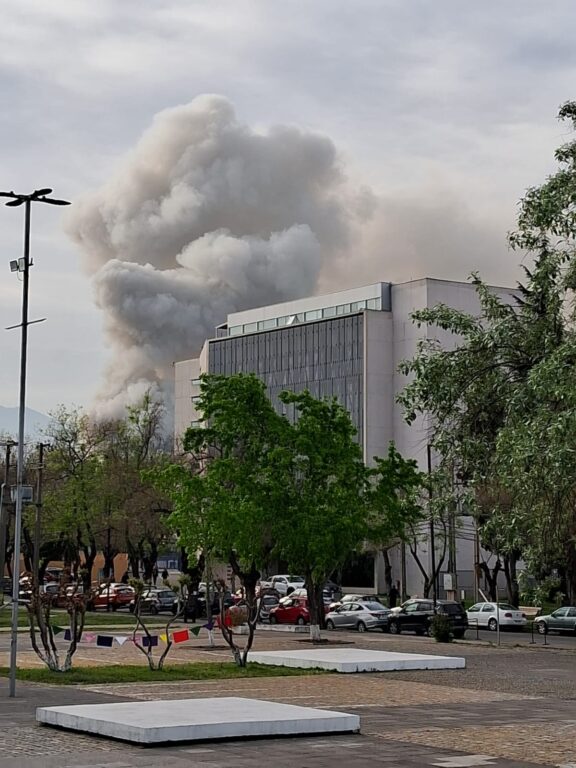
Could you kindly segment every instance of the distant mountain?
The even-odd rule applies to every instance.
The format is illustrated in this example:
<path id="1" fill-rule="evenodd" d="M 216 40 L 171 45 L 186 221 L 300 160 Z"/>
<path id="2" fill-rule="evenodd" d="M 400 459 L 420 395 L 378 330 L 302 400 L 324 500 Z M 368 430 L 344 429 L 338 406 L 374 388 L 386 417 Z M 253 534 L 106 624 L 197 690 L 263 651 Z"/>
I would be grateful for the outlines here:
<path id="1" fill-rule="evenodd" d="M 50 422 L 50 418 L 46 415 L 30 408 L 26 408 L 25 419 L 25 431 L 26 437 L 36 438 L 40 436 L 41 432 Z M 19 411 L 18 407 L 6 407 L 0 406 L 0 435 L 8 435 L 16 438 L 18 431 L 18 425 Z"/>

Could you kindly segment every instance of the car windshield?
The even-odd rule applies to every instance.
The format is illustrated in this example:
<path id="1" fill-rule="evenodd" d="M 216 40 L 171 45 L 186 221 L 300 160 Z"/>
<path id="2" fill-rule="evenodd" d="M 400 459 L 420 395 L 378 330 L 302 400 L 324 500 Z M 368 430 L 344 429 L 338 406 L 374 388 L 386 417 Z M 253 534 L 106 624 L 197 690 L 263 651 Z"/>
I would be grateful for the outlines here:
<path id="1" fill-rule="evenodd" d="M 508 604 L 499 604 L 499 609 L 501 610 L 510 611 L 514 611 L 519 610 Z"/>
<path id="2" fill-rule="evenodd" d="M 176 595 L 173 591 L 169 590 L 168 590 L 158 593 L 160 597 L 166 599 L 170 599 L 175 597 Z"/>
<path id="3" fill-rule="evenodd" d="M 371 603 L 366 603 L 362 606 L 366 609 L 371 611 L 375 611 L 388 610 L 385 606 L 379 603 L 375 602 L 369 602 Z"/>
<path id="4" fill-rule="evenodd" d="M 291 575 L 287 577 L 288 581 L 293 582 L 295 582 L 304 583 L 305 579 L 303 578 L 304 577 Z"/>

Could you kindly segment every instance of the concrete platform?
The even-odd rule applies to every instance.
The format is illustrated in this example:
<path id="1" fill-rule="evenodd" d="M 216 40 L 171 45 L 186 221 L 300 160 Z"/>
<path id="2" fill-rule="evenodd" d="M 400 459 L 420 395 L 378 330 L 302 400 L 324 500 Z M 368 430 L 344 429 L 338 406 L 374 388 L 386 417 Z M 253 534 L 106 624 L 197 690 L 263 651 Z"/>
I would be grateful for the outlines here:
<path id="1" fill-rule="evenodd" d="M 317 668 L 345 673 L 440 669 L 466 668 L 465 659 L 461 657 L 452 657 L 407 653 L 400 653 L 346 648 L 348 649 L 312 648 L 308 650 L 284 651 L 250 652 L 249 661 L 263 664 L 302 668 Z"/>
<path id="2" fill-rule="evenodd" d="M 237 697 L 161 701 L 135 701 L 120 703 L 39 708 L 36 712 L 36 719 L 39 723 L 141 744 L 156 744 L 168 742 L 186 742 L 268 736 L 269 737 L 354 732 L 360 730 L 360 720 L 357 715 Z"/>

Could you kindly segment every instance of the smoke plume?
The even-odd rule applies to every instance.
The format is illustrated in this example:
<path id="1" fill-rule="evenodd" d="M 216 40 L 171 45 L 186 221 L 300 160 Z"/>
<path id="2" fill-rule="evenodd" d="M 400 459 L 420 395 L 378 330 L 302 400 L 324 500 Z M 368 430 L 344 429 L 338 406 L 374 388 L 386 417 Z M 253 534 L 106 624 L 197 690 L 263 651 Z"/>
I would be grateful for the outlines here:
<path id="1" fill-rule="evenodd" d="M 333 143 L 327 138 L 282 125 L 260 134 L 238 121 L 231 104 L 221 96 L 199 96 L 188 104 L 160 112 L 132 151 L 124 159 L 114 177 L 74 206 L 67 223 L 68 232 L 81 247 L 93 280 L 96 302 L 105 314 L 105 328 L 112 355 L 96 407 L 100 415 L 115 416 L 149 389 L 170 390 L 173 361 L 193 357 L 229 312 L 313 294 L 323 266 L 347 253 L 355 220 L 369 215 L 370 195 L 366 190 L 351 200 Z"/>

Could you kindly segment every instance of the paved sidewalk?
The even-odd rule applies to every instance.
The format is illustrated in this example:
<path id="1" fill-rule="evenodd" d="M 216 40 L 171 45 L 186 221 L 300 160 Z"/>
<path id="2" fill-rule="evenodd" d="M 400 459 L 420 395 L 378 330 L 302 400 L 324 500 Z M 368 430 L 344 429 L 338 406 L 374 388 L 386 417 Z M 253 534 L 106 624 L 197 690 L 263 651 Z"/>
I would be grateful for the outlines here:
<path id="1" fill-rule="evenodd" d="M 422 651 L 466 655 L 468 669 L 378 674 L 181 682 L 72 687 L 41 686 L 19 683 L 19 699 L 9 700 L 6 696 L 7 680 L 0 680 L 0 768 L 210 768 L 252 768 L 271 765 L 275 768 L 330 768 L 338 761 L 351 768 L 372 765 L 414 767 L 463 768 L 483 765 L 510 768 L 576 764 L 576 667 L 572 653 L 453 646 L 449 649 L 424 641 L 356 636 L 357 646 L 418 652 Z M 245 696 L 356 712 L 361 718 L 362 735 L 280 739 L 145 748 L 38 726 L 34 722 L 35 707 L 66 703 L 91 703 L 137 699 L 158 699 L 159 709 L 164 699 L 227 695 Z M 294 638 L 263 638 L 259 641 L 266 647 L 294 647 Z M 207 657 L 203 650 L 191 646 L 177 655 L 188 660 Z M 210 654 L 218 661 L 224 649 Z"/>

